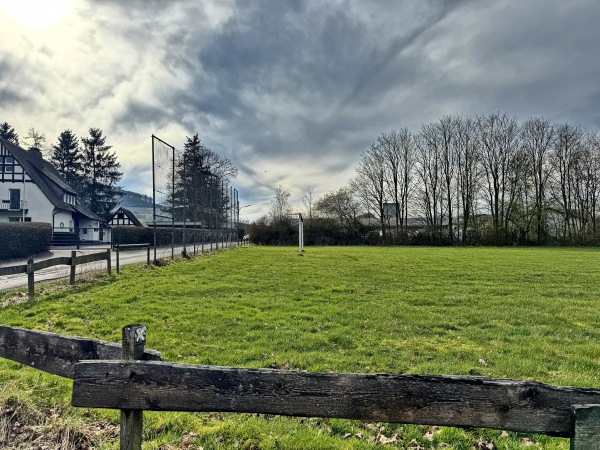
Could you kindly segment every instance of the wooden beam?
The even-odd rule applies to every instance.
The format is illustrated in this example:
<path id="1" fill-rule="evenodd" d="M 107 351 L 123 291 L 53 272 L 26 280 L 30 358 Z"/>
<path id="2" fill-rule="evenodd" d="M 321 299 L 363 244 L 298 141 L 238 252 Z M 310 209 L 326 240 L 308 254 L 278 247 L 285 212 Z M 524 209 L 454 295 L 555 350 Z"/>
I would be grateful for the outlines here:
<path id="1" fill-rule="evenodd" d="M 143 411 L 131 409 L 122 409 L 120 420 L 120 450 L 141 450 L 142 446 L 143 418 Z M 146 342 L 146 327 L 136 324 L 127 326 L 122 329 L 122 358 L 125 360 L 138 360 L 143 358 L 145 342 Z"/>
<path id="2" fill-rule="evenodd" d="M 468 427 L 482 427 L 569 437 L 572 430 L 571 405 L 600 403 L 600 390 L 577 388 L 554 387 L 535 382 L 477 377 L 410 375 L 306 373 L 264 369 L 247 369 L 188 365 L 159 362 L 90 361 L 76 364 L 72 402 L 74 406 L 165 411 L 239 412 L 315 417 L 329 417 L 389 422 Z"/>
<path id="3" fill-rule="evenodd" d="M 571 437 L 570 450 L 597 450 L 599 446 L 600 436 L 600 404 L 588 405 L 573 405 L 573 432 Z"/>
<path id="4" fill-rule="evenodd" d="M 30 258 L 27 262 L 27 266 L 28 288 L 28 296 L 29 300 L 33 300 L 34 299 L 35 291 L 35 287 L 34 262 L 32 258 Z"/>
<path id="5" fill-rule="evenodd" d="M 0 276 L 5 276 L 18 274 L 27 273 L 27 265 L 25 264 L 26 265 L 21 265 L 6 267 L 1 267 L 0 270 Z"/>
<path id="6" fill-rule="evenodd" d="M 84 255 L 80 255 L 76 257 L 76 265 L 99 261 L 103 261 L 107 259 L 107 254 L 110 250 L 106 251 L 108 252 L 102 252 Z"/>
<path id="7" fill-rule="evenodd" d="M 70 285 L 75 285 L 76 279 L 76 270 L 77 260 L 76 251 L 71 251 L 70 264 Z"/>
<path id="8" fill-rule="evenodd" d="M 12 360 L 52 374 L 72 379 L 74 375 L 74 365 L 81 360 L 108 359 L 120 359 L 122 351 L 121 345 L 90 338 L 71 337 L 53 333 L 0 326 L 0 357 Z M 143 360 L 161 360 L 160 353 L 153 350 L 145 350 Z"/>
<path id="9" fill-rule="evenodd" d="M 53 258 L 36 262 L 33 265 L 34 271 L 37 271 L 58 265 L 71 265 L 71 257 L 57 257 Z"/>

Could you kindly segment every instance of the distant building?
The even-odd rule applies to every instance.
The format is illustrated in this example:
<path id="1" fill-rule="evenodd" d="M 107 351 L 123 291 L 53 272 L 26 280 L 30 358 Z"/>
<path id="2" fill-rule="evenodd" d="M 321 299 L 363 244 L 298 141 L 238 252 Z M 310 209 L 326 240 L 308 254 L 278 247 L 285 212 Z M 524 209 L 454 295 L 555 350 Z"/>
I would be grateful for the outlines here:
<path id="1" fill-rule="evenodd" d="M 80 202 L 78 193 L 65 181 L 52 164 L 45 160 L 38 149 L 26 150 L 0 137 L 0 222 L 43 222 L 51 224 L 54 235 L 61 233 L 69 233 L 77 239 L 77 232 L 81 240 L 101 242 L 110 239 L 104 227 L 105 221 Z"/>
<path id="2" fill-rule="evenodd" d="M 137 218 L 131 210 L 121 207 L 115 212 L 109 222 L 109 225 L 113 226 L 125 226 L 142 227 L 144 226 Z"/>

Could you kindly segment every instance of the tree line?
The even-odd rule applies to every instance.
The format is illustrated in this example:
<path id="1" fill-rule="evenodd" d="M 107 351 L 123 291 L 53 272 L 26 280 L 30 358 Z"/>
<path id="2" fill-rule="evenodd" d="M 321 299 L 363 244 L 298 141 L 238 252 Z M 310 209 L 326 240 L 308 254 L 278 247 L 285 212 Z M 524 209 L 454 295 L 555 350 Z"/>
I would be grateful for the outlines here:
<path id="1" fill-rule="evenodd" d="M 360 156 L 355 175 L 346 186 L 315 199 L 313 188 L 304 195 L 305 213 L 314 224 L 328 218 L 347 233 L 361 233 L 364 241 L 373 241 L 373 227 L 377 227 L 378 242 L 436 244 L 495 245 L 595 244 L 599 241 L 598 202 L 600 195 L 600 137 L 597 133 L 569 123 L 552 123 L 545 118 L 532 117 L 520 122 L 514 117 L 499 112 L 475 117 L 444 116 L 434 122 L 423 124 L 417 132 L 404 128 L 382 133 Z"/>
<path id="2" fill-rule="evenodd" d="M 88 128 L 89 135 L 80 139 L 69 129 L 63 131 L 59 135 L 56 143 L 49 146 L 44 134 L 30 128 L 26 141 L 29 150 L 37 149 L 43 152 L 45 157 L 49 160 L 60 174 L 75 190 L 79 195 L 79 199 L 95 214 L 106 219 L 110 218 L 112 210 L 117 206 L 124 192 L 117 184 L 123 175 L 115 152 L 111 151 L 112 146 L 106 144 L 106 138 L 100 128 Z M 5 122 L 0 125 L 0 136 L 12 143 L 19 145 L 19 137 L 12 126 Z"/>
<path id="3" fill-rule="evenodd" d="M 172 193 L 168 198 L 168 205 L 163 206 L 163 211 L 173 215 L 175 221 L 198 223 L 207 228 L 232 227 L 237 211 L 237 206 L 235 196 L 229 186 L 231 179 L 237 176 L 238 170 L 231 160 L 218 154 L 202 143 L 197 133 L 191 137 L 186 137 L 182 152 L 175 155 L 174 172 L 174 187 L 172 182 L 167 183 L 169 189 Z"/>

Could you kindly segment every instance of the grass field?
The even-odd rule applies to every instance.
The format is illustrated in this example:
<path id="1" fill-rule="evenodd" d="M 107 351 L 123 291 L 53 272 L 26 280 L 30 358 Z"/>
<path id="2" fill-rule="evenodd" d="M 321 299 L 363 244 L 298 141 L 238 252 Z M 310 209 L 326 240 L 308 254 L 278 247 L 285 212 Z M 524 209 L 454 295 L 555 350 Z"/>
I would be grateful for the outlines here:
<path id="1" fill-rule="evenodd" d="M 247 247 L 149 269 L 136 266 L 125 268 L 120 276 L 100 278 L 71 288 L 64 284 L 42 286 L 34 302 L 23 302 L 23 297 L 13 292 L 1 295 L 0 324 L 119 341 L 121 327 L 132 322 L 148 326 L 147 347 L 159 350 L 168 361 L 243 367 L 283 367 L 295 370 L 373 373 L 466 374 L 536 380 L 550 384 L 600 387 L 600 251 L 594 249 L 309 247 L 301 258 L 293 247 Z M 368 424 L 344 420 L 283 418 L 270 416 L 221 414 L 145 413 L 145 448 L 348 449 L 400 448 L 405 449 L 568 449 L 568 440 L 476 429 L 470 430 L 390 424 Z M 0 406 L 27 411 L 60 411 L 42 419 L 47 432 L 69 434 L 75 441 L 90 425 L 99 432 L 91 438 L 98 448 L 118 448 L 112 436 L 119 417 L 113 411 L 69 409 L 71 382 L 2 359 L 0 363 Z"/>

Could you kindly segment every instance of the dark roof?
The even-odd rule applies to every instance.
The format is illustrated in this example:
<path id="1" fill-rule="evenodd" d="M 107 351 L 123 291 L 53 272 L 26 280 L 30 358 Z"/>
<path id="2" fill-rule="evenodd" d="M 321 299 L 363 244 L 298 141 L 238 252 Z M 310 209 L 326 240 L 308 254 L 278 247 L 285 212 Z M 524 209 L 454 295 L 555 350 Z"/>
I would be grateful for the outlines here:
<path id="1" fill-rule="evenodd" d="M 63 201 L 63 195 L 64 191 L 77 196 L 76 190 L 64 180 L 54 166 L 43 158 L 40 151 L 33 150 L 27 151 L 20 147 L 0 137 L 0 143 L 8 150 L 24 169 L 32 180 L 56 208 L 64 210 L 78 213 L 90 219 L 97 220 L 104 223 L 106 221 L 94 213 L 86 206 L 80 203 L 73 205 Z"/>
<path id="2" fill-rule="evenodd" d="M 134 214 L 134 213 L 127 209 L 122 207 L 120 207 L 115 212 L 112 217 L 111 220 L 115 217 L 117 213 L 122 212 L 132 221 L 135 226 L 142 227 L 144 226 L 137 218 Z"/>

